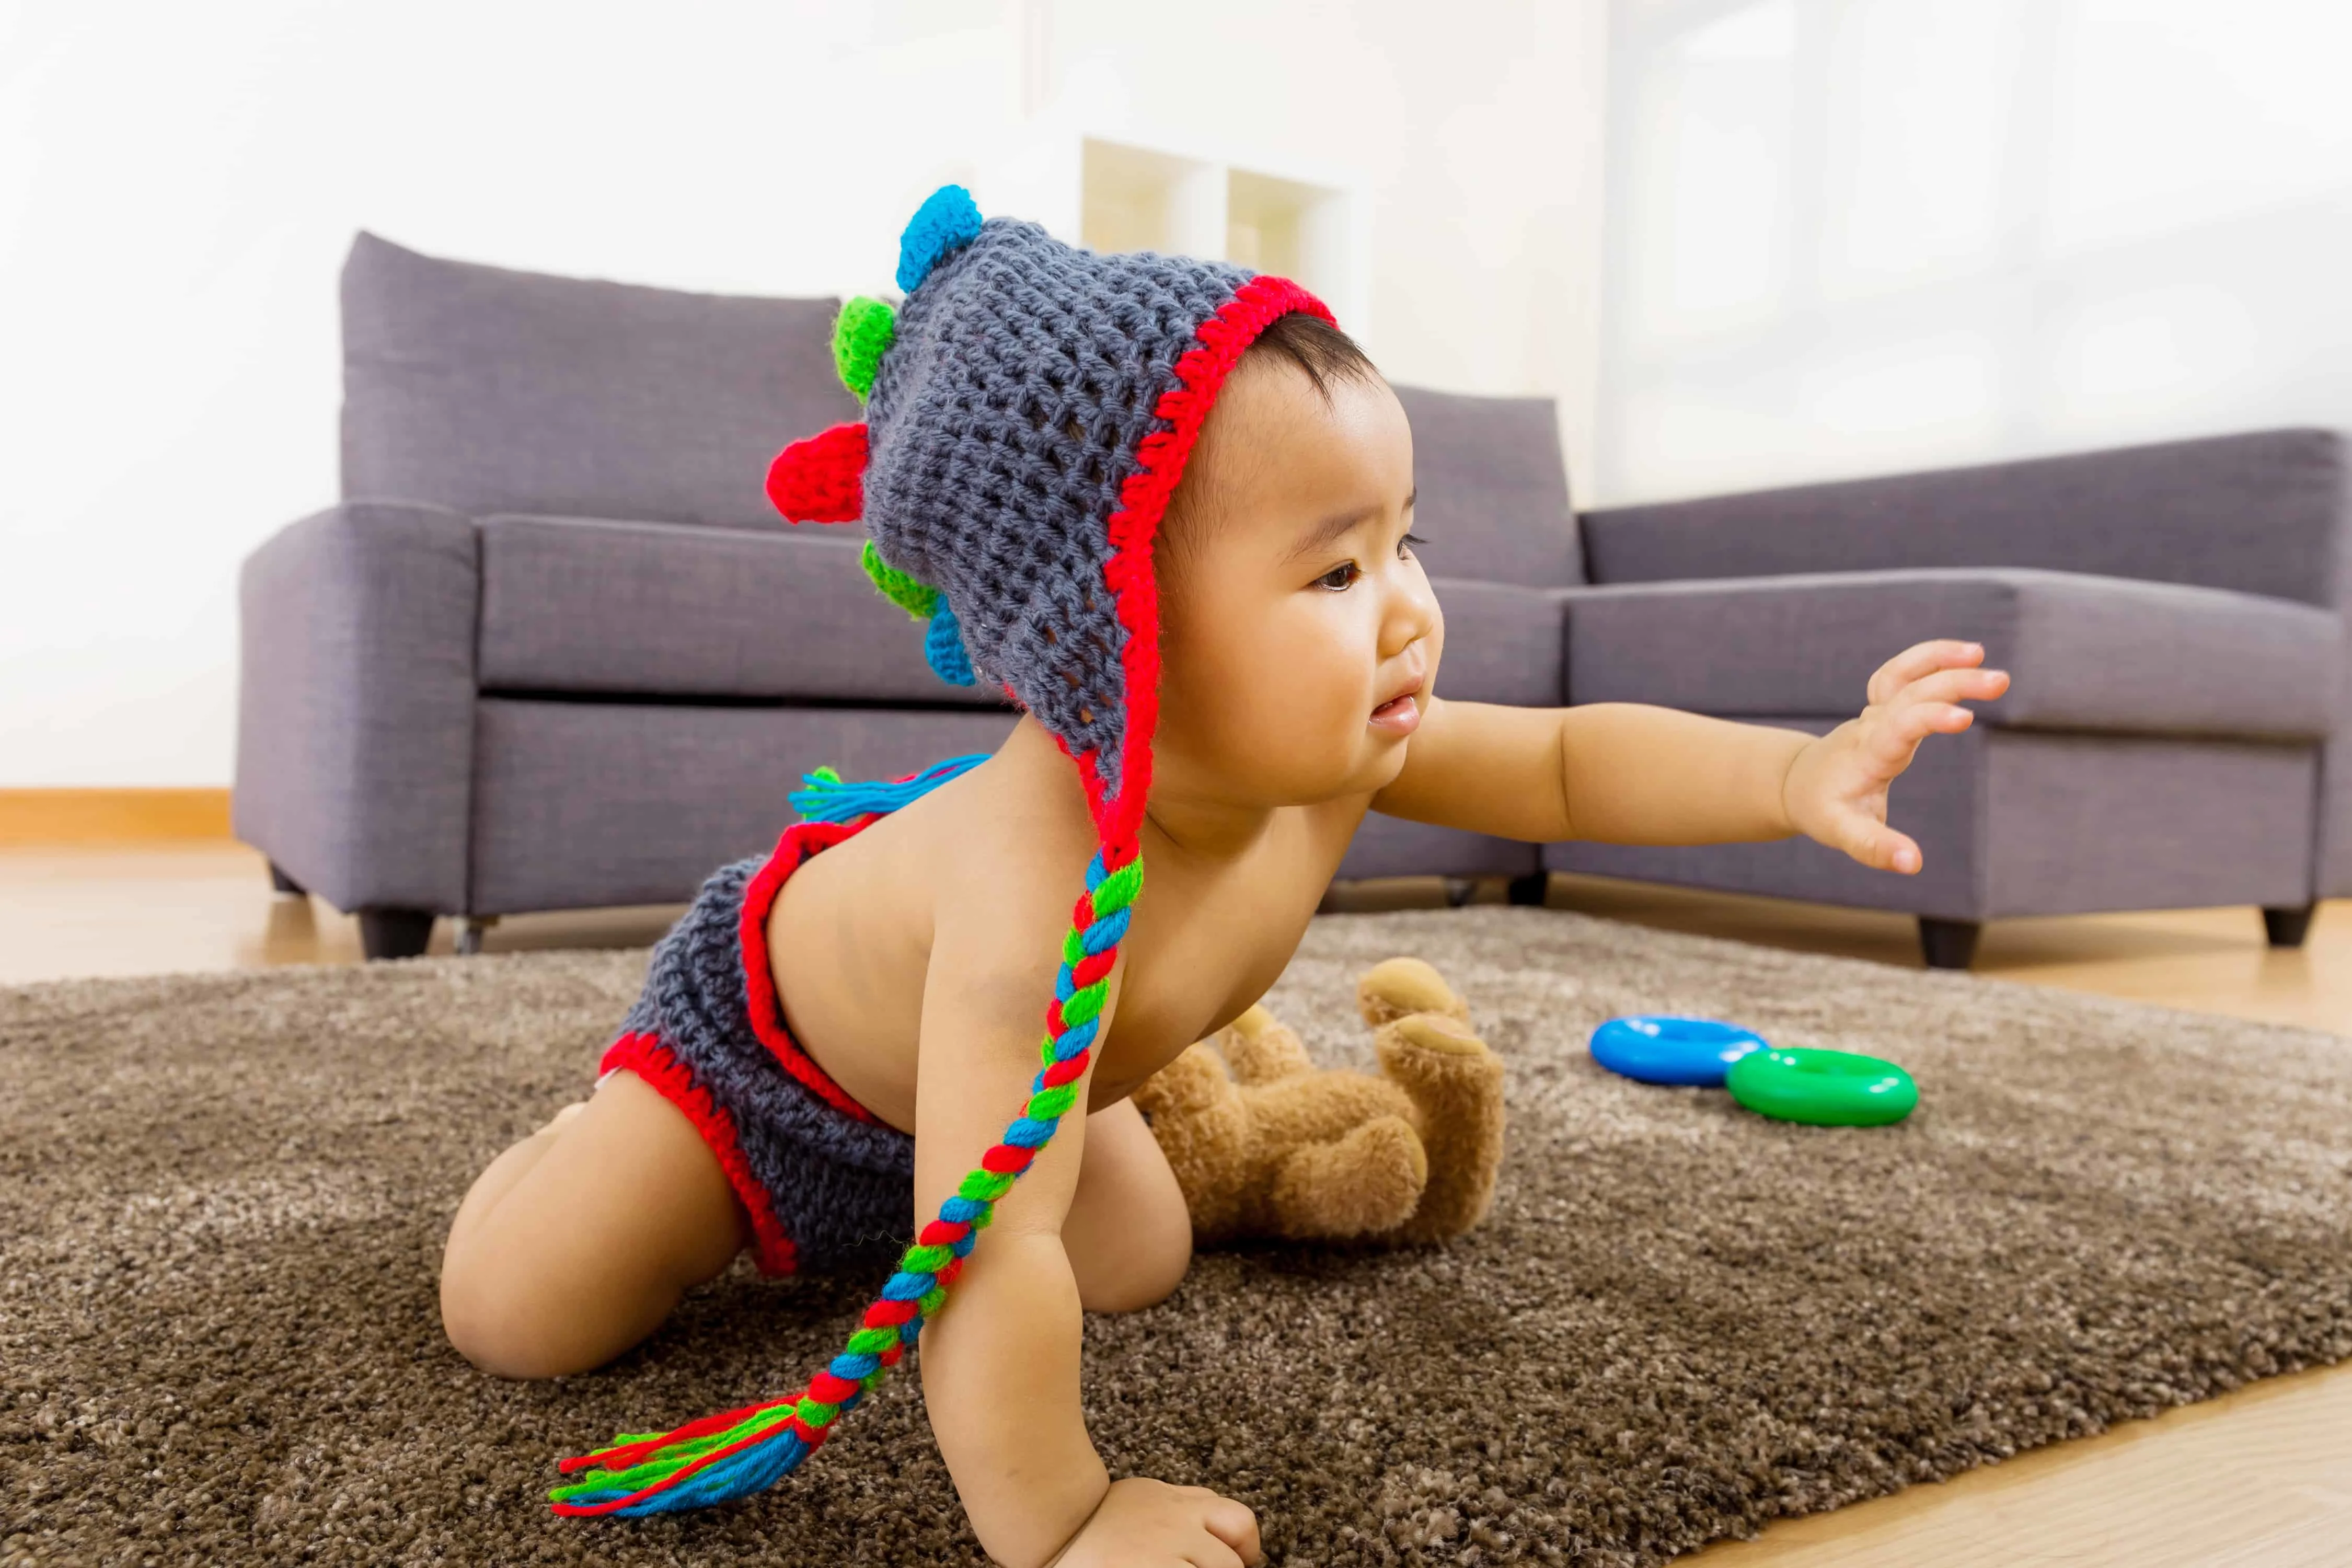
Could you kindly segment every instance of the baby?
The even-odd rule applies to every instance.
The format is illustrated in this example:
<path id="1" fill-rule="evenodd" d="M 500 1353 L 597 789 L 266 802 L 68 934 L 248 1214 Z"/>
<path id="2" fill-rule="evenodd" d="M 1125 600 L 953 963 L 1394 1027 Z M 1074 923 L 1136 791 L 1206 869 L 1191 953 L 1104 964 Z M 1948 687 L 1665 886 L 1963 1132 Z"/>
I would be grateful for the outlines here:
<path id="1" fill-rule="evenodd" d="M 919 211 L 902 245 L 898 310 L 862 300 L 845 311 L 835 352 L 869 418 L 786 450 L 770 490 L 793 521 L 866 521 L 869 574 L 927 625 L 934 668 L 1002 684 L 1024 711 L 1001 749 L 882 789 L 821 786 L 774 855 L 719 872 L 664 943 L 593 1094 L 493 1161 L 454 1218 L 441 1286 L 447 1334 L 484 1371 L 530 1379 L 595 1368 L 650 1334 L 682 1297 L 749 1247 L 768 1274 L 855 1260 L 931 1215 L 856 1336 L 802 1397 L 730 1415 L 607 1451 L 577 1513 L 695 1505 L 763 1487 L 823 1439 L 922 1329 L 921 1384 L 932 1429 L 981 1544 L 1011 1566 L 1257 1563 L 1252 1510 L 1202 1489 L 1108 1477 L 1081 1416 L 1080 1315 L 1158 1303 L 1183 1279 L 1192 1245 L 1183 1198 L 1130 1094 L 1149 1076 L 1255 1003 L 1283 971 L 1368 810 L 1534 842 L 1696 843 L 1808 835 L 1879 869 L 1917 872 L 1918 847 L 1885 824 L 1887 788 L 1928 733 L 1958 731 L 2007 682 L 1973 643 L 1921 642 L 1870 676 L 1862 713 L 1822 738 L 1625 703 L 1541 710 L 1448 701 L 1435 693 L 1445 626 L 1414 549 L 1412 432 L 1388 384 L 1303 289 L 1219 263 L 1080 252 L 1024 224 L 981 219 L 952 186 Z"/>

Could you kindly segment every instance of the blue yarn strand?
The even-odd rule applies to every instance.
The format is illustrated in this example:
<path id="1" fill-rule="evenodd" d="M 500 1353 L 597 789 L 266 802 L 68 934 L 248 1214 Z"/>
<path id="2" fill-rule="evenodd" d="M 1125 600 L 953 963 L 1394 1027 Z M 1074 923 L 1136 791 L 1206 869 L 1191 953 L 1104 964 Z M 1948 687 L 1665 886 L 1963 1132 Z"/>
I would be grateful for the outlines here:
<path id="1" fill-rule="evenodd" d="M 948 759 L 903 782 L 866 781 L 854 783 L 840 780 L 827 770 L 803 775 L 804 788 L 789 794 L 788 802 L 808 820 L 842 823 L 864 815 L 893 812 L 987 760 L 989 753 L 976 752 Z"/>

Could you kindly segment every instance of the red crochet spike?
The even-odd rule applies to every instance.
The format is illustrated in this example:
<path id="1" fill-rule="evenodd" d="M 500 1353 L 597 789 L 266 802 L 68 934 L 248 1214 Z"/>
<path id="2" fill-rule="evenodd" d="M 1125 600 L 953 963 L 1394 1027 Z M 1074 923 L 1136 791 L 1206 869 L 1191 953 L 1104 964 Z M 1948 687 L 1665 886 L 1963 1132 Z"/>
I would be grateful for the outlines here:
<path id="1" fill-rule="evenodd" d="M 829 523 L 856 521 L 862 516 L 862 475 L 868 459 L 867 426 L 862 422 L 835 426 L 814 437 L 789 444 L 772 462 L 767 479 L 767 495 L 788 521 Z"/>

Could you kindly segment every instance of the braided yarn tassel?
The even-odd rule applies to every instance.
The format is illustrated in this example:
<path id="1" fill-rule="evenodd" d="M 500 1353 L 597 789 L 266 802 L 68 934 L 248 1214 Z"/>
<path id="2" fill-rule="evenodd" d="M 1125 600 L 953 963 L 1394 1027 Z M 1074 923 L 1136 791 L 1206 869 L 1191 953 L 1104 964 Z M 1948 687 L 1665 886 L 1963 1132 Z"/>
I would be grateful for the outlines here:
<path id="1" fill-rule="evenodd" d="M 563 1516 L 641 1515 L 709 1506 L 763 1490 L 825 1442 L 839 1416 L 860 1402 L 918 1341 L 923 1323 L 940 1309 L 994 1207 L 1050 1140 L 1061 1117 L 1076 1106 L 1078 1082 L 1087 1069 L 1108 982 L 1142 880 L 1142 862 L 1132 840 L 1095 855 L 1067 934 L 1041 1051 L 1043 1065 L 1024 1110 L 919 1234 L 839 1355 L 813 1377 L 803 1394 L 713 1415 L 664 1434 L 620 1434 L 607 1448 L 559 1462 L 562 1472 L 586 1476 L 550 1490 L 553 1511 Z"/>

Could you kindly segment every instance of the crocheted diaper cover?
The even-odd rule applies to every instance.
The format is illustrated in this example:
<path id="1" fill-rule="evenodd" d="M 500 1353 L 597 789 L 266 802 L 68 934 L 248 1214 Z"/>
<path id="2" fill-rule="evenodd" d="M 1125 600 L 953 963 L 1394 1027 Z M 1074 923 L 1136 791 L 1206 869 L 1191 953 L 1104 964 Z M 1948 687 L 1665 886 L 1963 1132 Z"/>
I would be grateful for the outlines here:
<path id="1" fill-rule="evenodd" d="M 751 1221 L 757 1266 L 767 1276 L 834 1268 L 901 1246 L 912 1215 L 913 1139 L 857 1103 L 793 1039 L 772 982 L 764 925 L 785 880 L 806 858 L 860 830 L 858 825 L 804 822 L 787 830 L 772 854 L 733 863 L 714 873 L 653 953 L 642 993 L 597 1066 L 600 1075 L 627 1068 L 687 1114 L 716 1156 Z"/>

